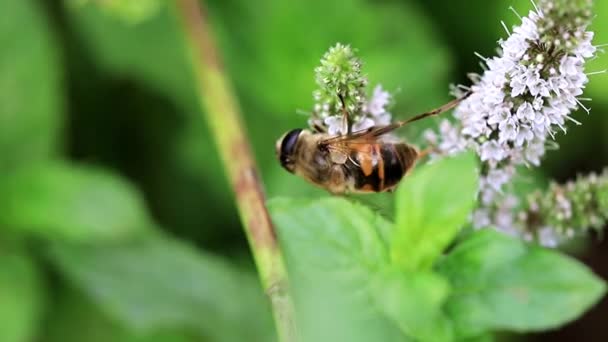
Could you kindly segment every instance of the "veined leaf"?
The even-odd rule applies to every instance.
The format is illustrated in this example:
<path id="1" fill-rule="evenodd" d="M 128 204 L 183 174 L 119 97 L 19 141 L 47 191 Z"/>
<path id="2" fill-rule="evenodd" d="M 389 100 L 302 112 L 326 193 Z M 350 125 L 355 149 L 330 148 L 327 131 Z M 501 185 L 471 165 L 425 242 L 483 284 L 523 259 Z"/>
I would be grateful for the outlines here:
<path id="1" fill-rule="evenodd" d="M 558 327 L 578 317 L 601 298 L 606 290 L 605 283 L 579 262 L 557 252 L 526 244 L 520 241 L 488 229 L 474 234 L 454 249 L 439 265 L 439 271 L 450 280 L 453 290 L 447 304 L 447 310 L 462 336 L 472 337 L 489 330 L 512 330 L 522 332 L 538 331 Z"/>
<path id="2" fill-rule="evenodd" d="M 440 311 L 448 290 L 446 282 L 438 276 L 428 273 L 406 273 L 390 265 L 387 237 L 391 228 L 390 223 L 367 208 L 340 198 L 330 198 L 315 201 L 305 200 L 276 200 L 271 202 L 270 207 L 273 218 L 279 229 L 279 236 L 287 258 L 292 283 L 296 296 L 296 305 L 306 341 L 402 341 L 411 337 L 430 340 L 449 340 L 451 331 Z"/>
<path id="3" fill-rule="evenodd" d="M 411 176 L 403 180 L 396 193 L 396 221 L 391 243 L 391 253 L 393 261 L 409 270 L 429 269 L 460 230 L 466 223 L 471 212 L 474 207 L 478 184 L 478 176 L 476 170 L 476 157 L 471 153 L 466 153 L 456 157 L 444 159 L 434 163 L 416 169 Z"/>
<path id="4" fill-rule="evenodd" d="M 395 268 L 390 268 L 373 278 L 372 291 L 375 301 L 387 316 L 393 320 L 408 336 L 412 336 L 421 341 L 429 341 L 445 342 L 453 340 L 451 323 L 442 311 L 442 307 L 450 291 L 449 284 L 441 276 L 428 272 L 407 273 Z"/>

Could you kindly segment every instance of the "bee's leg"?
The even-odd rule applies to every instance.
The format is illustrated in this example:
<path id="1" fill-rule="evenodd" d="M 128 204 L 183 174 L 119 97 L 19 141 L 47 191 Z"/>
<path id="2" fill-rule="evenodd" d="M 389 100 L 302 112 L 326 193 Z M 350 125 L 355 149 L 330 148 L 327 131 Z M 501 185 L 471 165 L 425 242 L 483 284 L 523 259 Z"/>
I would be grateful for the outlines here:
<path id="1" fill-rule="evenodd" d="M 326 133 L 326 128 L 323 126 L 318 122 L 314 122 L 312 125 L 312 128 L 315 133 Z"/>
<path id="2" fill-rule="evenodd" d="M 350 120 L 348 111 L 347 111 L 345 102 L 344 97 L 342 94 L 338 94 L 338 96 L 341 102 L 342 106 L 342 111 L 343 115 L 342 120 L 342 132 L 347 132 L 344 134 L 349 134 L 351 133 Z"/>
<path id="3" fill-rule="evenodd" d="M 441 151 L 435 146 L 431 146 L 421 150 L 418 154 L 417 159 L 419 160 L 423 158 L 432 154 L 441 154 Z"/>
<path id="4" fill-rule="evenodd" d="M 348 189 L 347 190 L 346 177 L 344 171 L 341 165 L 334 165 L 331 169 L 329 175 L 330 175 L 329 180 L 327 184 L 327 190 L 334 195 L 343 195 L 347 193 Z"/>

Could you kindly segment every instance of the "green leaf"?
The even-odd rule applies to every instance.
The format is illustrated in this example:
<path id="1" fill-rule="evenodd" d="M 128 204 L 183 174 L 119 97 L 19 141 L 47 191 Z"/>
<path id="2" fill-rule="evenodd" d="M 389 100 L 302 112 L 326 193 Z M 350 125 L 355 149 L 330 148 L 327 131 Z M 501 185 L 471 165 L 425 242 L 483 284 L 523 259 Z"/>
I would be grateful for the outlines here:
<path id="1" fill-rule="evenodd" d="M 162 5 L 161 0 L 107 0 L 100 2 L 95 0 L 95 4 L 104 8 L 107 12 L 124 20 L 128 23 L 137 23 L 145 20 L 151 17 L 159 11 Z M 76 6 L 82 6 L 92 1 L 89 0 L 68 0 L 71 5 Z"/>
<path id="2" fill-rule="evenodd" d="M 605 283 L 579 262 L 555 251 L 527 245 L 520 241 L 491 230 L 483 230 L 474 234 L 454 249 L 439 265 L 439 271 L 450 280 L 453 290 L 447 304 L 448 312 L 458 328 L 460 334 L 467 337 L 472 337 L 489 330 L 512 330 L 520 332 L 539 331 L 558 327 L 577 318 L 600 299 L 606 291 Z"/>
<path id="3" fill-rule="evenodd" d="M 119 240 L 137 233 L 151 225 L 141 195 L 126 181 L 104 170 L 85 166 L 73 166 L 61 163 L 46 163 L 19 170 L 4 176 L 0 183 L 0 227 L 5 226 L 17 232 L 52 240 L 91 241 Z"/>
<path id="4" fill-rule="evenodd" d="M 395 262 L 409 270 L 424 269 L 429 269 L 443 251 L 453 240 L 461 228 L 467 221 L 470 214 L 474 207 L 478 184 L 478 178 L 476 169 L 476 157 L 471 153 L 467 153 L 452 158 L 444 159 L 435 163 L 416 169 L 410 177 L 405 179 L 399 187 L 396 194 L 395 229 L 391 242 L 391 256 Z"/>
<path id="5" fill-rule="evenodd" d="M 388 250 L 385 238 L 390 227 L 390 223 L 367 208 L 340 198 L 328 198 L 316 201 L 279 199 L 271 201 L 270 208 L 273 219 L 277 226 L 280 240 L 286 256 L 291 285 L 294 289 L 299 328 L 304 336 L 303 341 L 402 341 L 403 337 L 395 323 L 388 319 L 375 304 L 371 287 L 371 281 L 389 262 Z"/>
<path id="6" fill-rule="evenodd" d="M 41 276 L 37 267 L 32 259 L 25 254 L 8 252 L 4 249 L 0 254 L 0 320 L 2 327 L 0 331 L 0 342 L 24 342 L 33 341 L 37 333 L 39 321 L 43 307 L 43 286 Z"/>
<path id="7" fill-rule="evenodd" d="M 380 307 L 407 335 L 412 336 L 422 341 L 452 341 L 452 331 L 451 324 L 441 309 L 449 293 L 449 285 L 446 280 L 436 274 L 423 272 L 413 273 L 405 273 L 393 267 L 384 271 L 373 279 L 372 288 L 373 296 Z"/>
<path id="8" fill-rule="evenodd" d="M 88 298 L 79 291 L 69 287 L 55 294 L 53 302 L 53 313 L 47 319 L 47 329 L 44 333 L 44 342 L 79 342 L 83 341 L 92 342 L 190 342 L 201 341 L 192 331 L 170 330 L 163 330 L 146 333 L 134 331 L 108 316 Z M 77 321 L 77 330 L 74 326 Z"/>
<path id="9" fill-rule="evenodd" d="M 55 40 L 49 27 L 49 22 L 40 7 L 41 2 L 30 0 L 0 0 L 0 12 L 2 16 L 0 23 L 0 41 L 2 45 L 2 53 L 0 53 L 0 170 L 12 168 L 29 162 L 48 158 L 58 152 L 60 141 L 59 137 L 63 120 L 62 116 L 63 106 L 63 87 L 61 83 L 62 71 Z"/>
<path id="10" fill-rule="evenodd" d="M 213 341 L 272 341 L 272 327 L 268 307 L 253 275 L 236 268 L 212 255 L 202 253 L 187 245 L 167 237 L 150 237 L 145 239 L 116 245 L 94 246 L 70 246 L 63 244 L 56 244 L 49 254 L 59 269 L 75 286 L 83 291 L 99 307 L 130 329 L 142 333 L 147 333 L 164 329 L 187 329 L 199 331 Z"/>

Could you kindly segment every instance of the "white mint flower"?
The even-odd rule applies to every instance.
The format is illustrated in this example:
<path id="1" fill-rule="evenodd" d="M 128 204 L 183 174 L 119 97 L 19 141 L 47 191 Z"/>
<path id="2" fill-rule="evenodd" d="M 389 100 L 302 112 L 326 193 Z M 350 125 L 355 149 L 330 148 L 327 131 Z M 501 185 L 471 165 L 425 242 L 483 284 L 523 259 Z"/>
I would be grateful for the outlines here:
<path id="1" fill-rule="evenodd" d="M 382 89 L 382 85 L 377 85 L 374 89 L 373 93 L 371 97 L 368 102 L 364 106 L 364 110 L 373 116 L 379 116 L 386 113 L 386 107 L 390 101 L 390 94 Z"/>
<path id="2" fill-rule="evenodd" d="M 552 227 L 547 226 L 540 229 L 538 233 L 538 242 L 542 245 L 546 247 L 554 248 L 557 247 L 560 241 L 555 231 Z"/>
<path id="3" fill-rule="evenodd" d="M 532 130 L 529 126 L 525 125 L 520 125 L 514 141 L 515 147 L 521 147 L 525 144 L 524 143 L 532 141 L 534 137 L 534 134 Z"/>
<path id="4" fill-rule="evenodd" d="M 491 164 L 495 164 L 506 158 L 507 154 L 505 147 L 494 140 L 484 142 L 479 149 L 479 154 L 481 161 L 486 161 Z"/>
<path id="5" fill-rule="evenodd" d="M 348 133 L 345 131 L 342 118 L 338 116 L 329 116 L 331 117 L 326 117 L 323 122 L 327 128 L 327 133 L 331 135 L 340 135 Z"/>
<path id="6" fill-rule="evenodd" d="M 365 130 L 372 127 L 376 125 L 375 121 L 369 118 L 364 117 L 359 120 L 353 124 L 352 129 L 353 133 L 354 132 Z"/>
<path id="7" fill-rule="evenodd" d="M 457 127 L 453 126 L 448 120 L 443 120 L 440 125 L 440 131 L 442 140 L 439 146 L 438 146 L 440 150 L 445 152 L 451 155 L 460 152 L 466 148 L 467 141 L 460 133 Z"/>
<path id="8" fill-rule="evenodd" d="M 374 126 L 387 125 L 391 122 L 392 116 L 387 110 L 386 106 L 390 103 L 390 94 L 382 89 L 382 85 L 377 85 L 370 99 L 366 101 L 361 101 L 364 103 L 359 114 L 355 115 L 351 114 L 354 118 L 351 123 L 351 131 L 354 132 L 365 130 Z M 342 135 L 347 134 L 346 128 L 344 124 L 341 110 L 337 111 L 332 115 L 329 114 L 329 104 L 315 104 L 315 112 L 322 118 L 322 125 L 330 135 Z"/>
<path id="9" fill-rule="evenodd" d="M 383 125 L 387 125 L 391 123 L 392 117 L 392 116 L 390 113 L 386 112 L 382 113 L 382 114 L 375 116 L 372 118 L 375 125 L 379 125 L 379 126 Z"/>
<path id="10" fill-rule="evenodd" d="M 488 216 L 491 223 L 502 231 L 513 233 L 515 220 L 507 218 L 512 208 L 504 205 L 505 189 L 515 175 L 515 168 L 520 165 L 539 166 L 546 151 L 546 146 L 558 131 L 566 132 L 568 120 L 577 123 L 571 116 L 573 111 L 581 107 L 587 111 L 580 103 L 579 98 L 589 80 L 584 70 L 585 61 L 594 57 L 597 49 L 592 43 L 593 33 L 585 31 L 591 20 L 590 1 L 571 2 L 563 0 L 538 0 L 538 4 L 506 38 L 500 41 L 499 56 L 484 59 L 487 68 L 483 74 L 471 78 L 475 82 L 471 87 L 472 95 L 458 105 L 454 113 L 458 123 L 450 128 L 448 137 L 443 134 L 434 145 L 444 154 L 454 154 L 455 148 L 476 150 L 480 159 L 484 164 L 479 193 L 481 204 L 480 210 L 473 218 L 476 223 L 485 222 Z M 548 232 L 531 233 L 521 234 L 525 239 L 538 238 L 547 245 L 551 245 L 553 240 Z M 562 215 L 568 214 L 565 208 Z"/>
<path id="11" fill-rule="evenodd" d="M 492 220 L 490 218 L 490 214 L 489 210 L 483 209 L 478 209 L 473 213 L 472 218 L 473 226 L 478 229 L 487 227 L 492 224 Z"/>

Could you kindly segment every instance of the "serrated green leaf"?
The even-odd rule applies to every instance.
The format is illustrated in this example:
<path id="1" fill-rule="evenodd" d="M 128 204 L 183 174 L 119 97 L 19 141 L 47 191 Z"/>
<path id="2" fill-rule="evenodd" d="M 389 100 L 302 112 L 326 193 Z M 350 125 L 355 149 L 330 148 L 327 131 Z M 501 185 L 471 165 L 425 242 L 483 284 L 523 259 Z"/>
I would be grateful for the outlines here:
<path id="1" fill-rule="evenodd" d="M 111 240 L 119 240 L 143 231 L 151 224 L 141 195 L 130 184 L 114 174 L 97 168 L 85 166 L 72 166 L 66 163 L 56 163 L 42 164 L 18 170 L 3 177 L 0 182 L 0 225 L 8 228 L 15 232 L 52 240 L 97 242 Z"/>
<path id="2" fill-rule="evenodd" d="M 0 342 L 28 342 L 33 340 L 37 334 L 39 321 L 43 308 L 43 293 L 44 289 L 39 271 L 33 260 L 25 254 L 2 251 L 0 255 L 0 320 L 2 328 L 0 330 Z"/>
<path id="3" fill-rule="evenodd" d="M 421 341 L 438 341 L 445 342 L 453 340 L 451 323 L 442 311 L 442 306 L 449 293 L 449 285 L 446 280 L 436 274 L 424 272 L 406 273 L 395 268 L 388 268 L 373 278 L 371 291 L 376 302 L 379 306 L 408 336 L 412 336 Z"/>
<path id="4" fill-rule="evenodd" d="M 32 0 L 0 0 L 0 41 L 2 45 L 2 53 L 0 53 L 0 170 L 13 168 L 30 162 L 48 158 L 58 153 L 60 141 L 59 137 L 63 120 L 63 88 L 60 80 L 62 71 L 55 40 L 40 3 Z"/>
<path id="5" fill-rule="evenodd" d="M 370 288 L 372 277 L 387 265 L 389 261 L 387 244 L 384 238 L 385 234 L 390 228 L 390 223 L 376 215 L 367 208 L 340 198 L 328 198 L 316 201 L 308 200 L 293 200 L 283 199 L 271 201 L 269 207 L 274 221 L 278 228 L 279 237 L 285 253 L 292 287 L 294 291 L 299 325 L 305 341 L 401 341 L 405 338 L 399 331 L 396 325 L 383 314 L 375 304 Z"/>
<path id="6" fill-rule="evenodd" d="M 555 251 L 527 245 L 520 241 L 491 230 L 484 230 L 474 234 L 454 249 L 439 265 L 439 272 L 448 278 L 452 284 L 453 292 L 447 303 L 447 310 L 462 336 L 471 337 L 490 330 L 512 330 L 520 332 L 539 331 L 558 327 L 578 317 L 601 298 L 606 290 L 605 283 L 579 262 Z"/>
<path id="7" fill-rule="evenodd" d="M 214 256 L 200 252 L 189 246 L 167 237 L 150 237 L 145 239 L 116 245 L 94 246 L 72 246 L 57 244 L 51 250 L 50 256 L 59 269 L 74 286 L 82 290 L 96 305 L 134 331 L 147 333 L 163 329 L 187 329 L 199 331 L 213 341 L 272 341 L 272 325 L 268 307 L 253 275 L 238 269 Z"/>
<path id="8" fill-rule="evenodd" d="M 445 159 L 416 169 L 410 177 L 403 180 L 396 193 L 395 228 L 391 242 L 391 253 L 393 261 L 409 270 L 424 269 L 429 269 L 467 221 L 470 214 L 474 207 L 478 184 L 478 174 L 476 170 L 476 157 L 471 153 L 466 153 L 455 157 Z"/>

